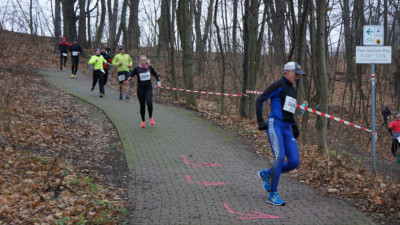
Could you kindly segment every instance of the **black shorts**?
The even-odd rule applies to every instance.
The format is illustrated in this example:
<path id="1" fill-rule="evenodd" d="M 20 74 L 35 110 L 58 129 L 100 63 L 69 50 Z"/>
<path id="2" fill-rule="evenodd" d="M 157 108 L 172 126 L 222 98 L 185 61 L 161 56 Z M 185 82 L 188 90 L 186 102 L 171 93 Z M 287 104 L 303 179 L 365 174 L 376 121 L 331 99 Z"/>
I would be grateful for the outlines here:
<path id="1" fill-rule="evenodd" d="M 121 84 L 125 81 L 128 80 L 129 76 L 129 72 L 127 71 L 120 71 L 119 73 L 118 71 L 118 76 L 117 78 L 120 84 Z M 123 76 L 124 74 L 125 78 Z"/>

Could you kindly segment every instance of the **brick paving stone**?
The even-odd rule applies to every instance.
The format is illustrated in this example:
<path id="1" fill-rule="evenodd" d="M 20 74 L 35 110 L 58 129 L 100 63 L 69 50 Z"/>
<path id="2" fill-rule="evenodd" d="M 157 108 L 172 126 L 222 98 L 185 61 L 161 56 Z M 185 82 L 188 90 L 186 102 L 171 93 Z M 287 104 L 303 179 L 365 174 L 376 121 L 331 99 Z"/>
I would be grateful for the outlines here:
<path id="1" fill-rule="evenodd" d="M 300 183 L 286 174 L 282 175 L 279 188 L 281 197 L 286 201 L 286 206 L 274 206 L 266 203 L 266 195 L 257 176 L 257 170 L 269 167 L 268 163 L 251 151 L 251 145 L 241 138 L 235 136 L 204 119 L 197 116 L 195 112 L 154 103 L 154 118 L 156 125 L 151 128 L 147 120 L 145 129 L 140 128 L 139 104 L 135 96 L 128 100 L 119 100 L 117 91 L 107 88 L 105 97 L 100 98 L 97 91 L 90 92 L 91 78 L 78 72 L 76 79 L 70 79 L 68 73 L 60 72 L 55 69 L 39 69 L 46 81 L 58 88 L 90 103 L 103 110 L 116 126 L 123 145 L 130 172 L 129 197 L 135 206 L 134 216 L 130 224 L 374 224 L 371 220 L 342 200 L 319 195 L 317 191 L 306 185 Z M 232 211 L 252 215 L 255 211 L 280 217 L 281 218 L 237 219 L 250 216 L 229 213 L 224 204 L 228 205 Z M 190 163 L 206 162 L 222 164 L 222 166 L 196 167 L 185 164 L 181 155 L 185 156 Z M 204 186 L 200 183 L 187 183 L 186 175 L 190 176 L 192 182 L 209 181 L 227 183 L 219 186 Z"/>

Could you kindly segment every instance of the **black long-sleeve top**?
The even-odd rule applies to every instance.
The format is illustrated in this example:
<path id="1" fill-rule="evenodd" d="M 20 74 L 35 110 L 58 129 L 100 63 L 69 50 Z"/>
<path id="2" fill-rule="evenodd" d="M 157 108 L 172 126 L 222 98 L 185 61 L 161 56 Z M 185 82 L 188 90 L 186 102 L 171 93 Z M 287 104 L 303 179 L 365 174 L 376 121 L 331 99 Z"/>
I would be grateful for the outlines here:
<path id="1" fill-rule="evenodd" d="M 157 74 L 152 66 L 148 66 L 148 68 L 143 68 L 139 66 L 136 66 L 132 72 L 131 71 L 130 77 L 134 77 L 136 74 L 138 80 L 137 85 L 138 89 L 152 89 L 151 76 L 152 75 L 154 76 L 158 83 L 158 81 L 160 81 L 158 74 Z"/>

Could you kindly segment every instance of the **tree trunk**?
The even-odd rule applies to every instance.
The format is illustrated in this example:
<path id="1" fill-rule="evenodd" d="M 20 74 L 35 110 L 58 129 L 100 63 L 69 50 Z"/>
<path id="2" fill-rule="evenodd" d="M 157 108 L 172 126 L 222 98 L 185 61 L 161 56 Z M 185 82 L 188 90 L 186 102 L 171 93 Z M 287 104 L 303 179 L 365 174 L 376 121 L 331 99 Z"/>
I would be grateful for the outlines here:
<path id="1" fill-rule="evenodd" d="M 122 42 L 125 47 L 127 42 L 127 37 L 126 20 L 126 13 L 128 5 L 128 0 L 124 0 L 123 3 L 121 15 L 120 25 L 118 31 L 115 41 L 114 45 L 117 46 L 120 39 L 121 33 L 123 33 L 123 42 Z"/>
<path id="2" fill-rule="evenodd" d="M 194 85 L 193 84 L 193 62 L 192 64 L 193 56 L 193 42 L 192 38 L 193 22 L 193 14 L 194 8 L 193 10 L 194 5 L 193 0 L 179 0 L 178 5 L 178 10 L 177 14 L 178 22 L 178 28 L 180 35 L 181 39 L 182 53 L 183 74 L 185 89 L 193 90 Z M 186 93 L 186 100 L 187 104 L 196 107 L 197 105 L 195 97 L 193 93 Z"/>
<path id="3" fill-rule="evenodd" d="M 196 43 L 197 65 L 197 74 L 202 74 L 204 71 L 204 60 L 205 55 L 204 53 L 205 49 L 212 20 L 212 17 L 214 0 L 210 0 L 209 7 L 208 5 L 207 17 L 204 28 L 202 36 L 201 31 L 200 23 L 201 17 L 202 12 L 201 14 L 202 1 L 198 0 L 197 3 L 197 10 L 195 10 L 195 23 L 196 39 Z"/>
<path id="4" fill-rule="evenodd" d="M 243 44 L 244 48 L 243 55 L 243 62 L 242 66 L 243 70 L 243 80 L 242 93 L 246 93 L 247 92 L 245 91 L 249 89 L 248 85 L 249 69 L 250 59 L 249 55 L 250 41 L 250 17 L 249 12 L 250 4 L 250 0 L 245 0 L 244 6 L 244 10 L 245 12 L 243 18 Z M 241 98 L 240 103 L 240 116 L 244 118 L 248 117 L 247 116 L 248 110 L 248 99 L 244 94 Z"/>
<path id="5" fill-rule="evenodd" d="M 169 7 L 171 7 L 171 14 L 172 16 L 168 18 L 169 25 L 168 23 L 169 29 L 169 50 L 170 58 L 171 72 L 173 83 L 173 87 L 177 88 L 178 84 L 176 74 L 176 62 L 175 43 L 175 28 L 174 30 L 175 24 L 175 18 L 176 18 L 175 14 L 176 0 L 172 0 L 171 4 L 172 3 Z M 179 92 L 175 91 L 174 93 L 173 91 L 174 99 L 176 102 L 179 98 Z"/>
<path id="6" fill-rule="evenodd" d="M 101 42 L 101 39 L 103 35 L 103 32 L 105 24 L 106 8 L 105 0 L 101 0 L 101 11 L 100 24 L 97 28 L 95 43 L 96 48 L 97 47 L 100 46 Z"/>
<path id="7" fill-rule="evenodd" d="M 238 0 L 233 0 L 233 17 L 232 38 L 232 50 L 234 55 L 235 55 L 238 49 L 237 34 L 238 16 Z"/>
<path id="8" fill-rule="evenodd" d="M 326 59 L 326 22 L 326 17 L 327 13 L 326 8 L 326 0 L 317 1 L 317 37 L 316 41 L 317 53 L 317 73 L 319 84 L 318 82 L 320 93 L 320 111 L 328 114 L 328 103 L 329 99 L 328 96 L 329 92 L 328 83 L 328 77 Z M 327 118 L 323 117 L 317 117 L 317 140 L 318 149 L 322 152 L 327 149 L 326 134 L 327 136 Z"/>
<path id="9" fill-rule="evenodd" d="M 117 23 L 118 13 L 117 15 L 118 9 L 118 0 L 114 0 L 113 10 L 112 16 L 112 20 L 110 26 L 110 36 L 109 45 L 111 49 L 111 52 L 114 53 L 117 47 L 116 42 L 116 35 Z"/>
<path id="10" fill-rule="evenodd" d="M 79 16 L 79 20 L 78 37 L 78 41 L 79 45 L 83 48 L 87 48 L 87 44 L 86 39 L 87 41 L 86 34 L 86 9 L 85 11 L 86 5 L 86 1 L 84 0 L 79 0 L 79 9 L 80 11 Z"/>
<path id="11" fill-rule="evenodd" d="M 54 52 L 58 51 L 58 45 L 61 38 L 61 1 L 59 0 L 55 0 L 55 18 L 54 22 L 55 38 L 54 42 L 55 40 Z"/>
<path id="12" fill-rule="evenodd" d="M 168 50 L 169 42 L 169 34 L 170 14 L 170 4 L 171 6 L 170 0 L 162 0 L 161 5 L 161 14 L 158 20 L 157 21 L 159 25 L 158 48 L 158 52 L 160 53 L 161 51 Z"/>
<path id="13" fill-rule="evenodd" d="M 64 27 L 63 36 L 67 38 L 67 41 L 70 41 L 76 38 L 76 20 L 77 18 L 74 10 L 74 6 L 76 2 L 76 0 L 61 0 L 62 6 L 63 19 Z"/>
<path id="14" fill-rule="evenodd" d="M 270 11 L 272 15 L 271 19 L 272 21 L 272 46 L 274 53 L 274 63 L 277 65 L 283 65 L 285 62 L 285 26 L 286 3 L 285 1 L 275 1 L 275 6 L 273 5 L 273 1 L 268 1 L 268 3 L 264 0 L 265 4 L 269 4 Z"/>
<path id="15" fill-rule="evenodd" d="M 91 14 L 90 10 L 89 6 L 90 7 L 91 0 L 88 0 L 86 4 L 87 4 L 86 8 L 87 16 L 86 14 L 87 20 L 87 46 L 85 47 L 90 48 L 91 48 L 92 44 L 92 40 L 91 25 L 91 18 L 90 14 Z M 96 5 L 98 4 L 98 0 L 96 0 Z"/>
<path id="16" fill-rule="evenodd" d="M 139 0 L 130 0 L 130 12 L 129 19 L 128 36 L 129 44 L 128 48 L 131 50 L 136 49 L 138 49 L 140 44 L 140 33 L 138 19 L 139 19 L 138 14 L 139 4 Z"/>
<path id="17" fill-rule="evenodd" d="M 221 74 L 222 79 L 221 86 L 221 93 L 224 93 L 225 91 L 225 82 L 226 72 L 225 55 L 219 27 L 217 21 L 218 4 L 218 0 L 216 0 L 215 4 L 214 15 L 214 25 L 215 25 L 218 42 L 220 52 L 221 56 L 222 72 L 222 76 Z M 225 96 L 221 96 L 220 99 L 220 112 L 222 115 L 225 114 Z"/>

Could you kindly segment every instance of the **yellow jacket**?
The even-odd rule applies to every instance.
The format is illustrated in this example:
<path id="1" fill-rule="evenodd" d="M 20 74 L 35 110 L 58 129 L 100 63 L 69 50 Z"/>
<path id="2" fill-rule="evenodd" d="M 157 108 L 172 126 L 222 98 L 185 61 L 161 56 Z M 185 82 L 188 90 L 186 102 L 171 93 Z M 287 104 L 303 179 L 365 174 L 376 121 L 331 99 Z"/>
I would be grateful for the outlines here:
<path id="1" fill-rule="evenodd" d="M 125 71 L 129 72 L 129 67 L 127 66 L 132 66 L 132 61 L 131 57 L 127 54 L 126 53 L 124 54 L 117 54 L 114 58 L 112 64 L 113 66 L 117 67 L 117 71 L 119 72 L 121 71 Z M 122 62 L 122 65 L 119 65 L 120 62 Z"/>
<path id="2" fill-rule="evenodd" d="M 107 62 L 102 55 L 96 56 L 98 55 L 93 55 L 90 59 L 88 63 L 89 64 L 94 64 L 94 70 L 99 70 L 103 69 L 103 64 Z M 97 63 L 96 61 L 97 58 Z"/>

